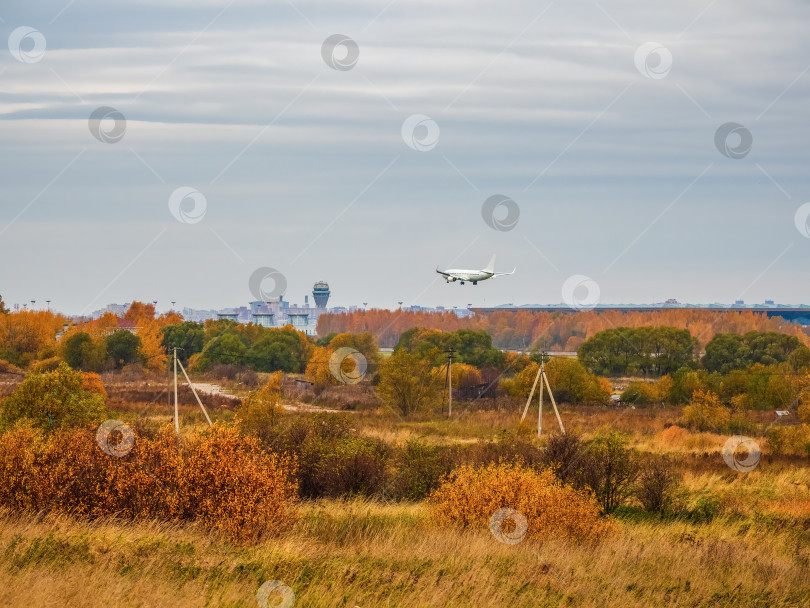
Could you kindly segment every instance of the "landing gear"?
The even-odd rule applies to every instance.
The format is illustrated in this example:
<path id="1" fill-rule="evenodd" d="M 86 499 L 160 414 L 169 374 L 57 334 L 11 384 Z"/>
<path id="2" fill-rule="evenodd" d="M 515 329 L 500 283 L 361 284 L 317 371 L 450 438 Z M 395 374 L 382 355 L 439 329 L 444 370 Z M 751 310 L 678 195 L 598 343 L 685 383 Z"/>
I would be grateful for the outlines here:
<path id="1" fill-rule="evenodd" d="M 460 284 L 463 285 L 466 283 L 463 281 L 462 280 Z"/>
<path id="2" fill-rule="evenodd" d="M 476 285 L 477 285 L 477 281 L 475 281 L 471 284 Z"/>

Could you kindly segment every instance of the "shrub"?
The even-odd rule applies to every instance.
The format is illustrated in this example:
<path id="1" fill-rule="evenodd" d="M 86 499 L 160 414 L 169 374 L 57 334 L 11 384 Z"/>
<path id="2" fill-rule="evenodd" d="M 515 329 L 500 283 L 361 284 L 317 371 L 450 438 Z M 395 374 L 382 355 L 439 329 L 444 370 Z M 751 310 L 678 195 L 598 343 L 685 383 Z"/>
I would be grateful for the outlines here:
<path id="1" fill-rule="evenodd" d="M 256 435 L 263 439 L 267 439 L 275 426 L 278 419 L 284 412 L 281 402 L 282 393 L 281 388 L 282 376 L 281 372 L 276 372 L 270 378 L 260 389 L 250 392 L 244 400 L 238 414 L 240 426 L 244 432 Z"/>
<path id="2" fill-rule="evenodd" d="M 0 418 L 0 426 L 7 427 L 22 419 L 29 419 L 34 426 L 49 430 L 102 421 L 106 417 L 105 400 L 102 395 L 85 389 L 83 372 L 71 370 L 65 363 L 61 363 L 56 370 L 44 373 L 34 373 L 28 376 L 16 390 L 4 401 Z"/>
<path id="3" fill-rule="evenodd" d="M 83 372 L 83 382 L 82 386 L 85 391 L 100 395 L 106 400 L 107 396 L 108 396 L 103 382 L 99 374 L 92 372 Z"/>
<path id="4" fill-rule="evenodd" d="M 469 447 L 465 455 L 466 463 L 478 466 L 487 465 L 493 463 L 519 463 L 529 467 L 539 467 L 543 461 L 543 453 L 542 449 L 525 438 L 516 435 L 508 431 L 501 431 L 494 440 L 480 442 Z"/>
<path id="5" fill-rule="evenodd" d="M 804 423 L 810 423 L 810 402 L 807 402 L 807 400 L 803 400 L 800 404 L 798 408 L 797 413 L 799 420 Z"/>
<path id="6" fill-rule="evenodd" d="M 30 367 L 30 371 L 34 373 L 41 373 L 53 371 L 57 369 L 61 361 L 60 357 L 52 357 L 34 362 Z"/>
<path id="7" fill-rule="evenodd" d="M 314 467 L 314 485 L 318 490 L 319 495 L 332 497 L 345 496 L 370 496 L 382 491 L 387 477 L 386 466 L 389 456 L 389 448 L 384 442 L 370 439 L 353 437 L 340 440 L 323 452 L 315 450 L 322 458 L 321 462 Z"/>
<path id="8" fill-rule="evenodd" d="M 645 510 L 655 512 L 667 510 L 672 506 L 676 489 L 678 488 L 679 480 L 671 463 L 667 458 L 659 456 L 650 456 L 641 463 L 641 471 L 639 475 L 635 493 Z"/>
<path id="9" fill-rule="evenodd" d="M 769 448 L 775 454 L 810 455 L 810 425 L 803 423 L 802 424 L 782 427 L 772 427 L 766 432 L 766 436 Z"/>
<path id="10" fill-rule="evenodd" d="M 171 427 L 165 427 L 154 439 L 138 436 L 131 451 L 121 457 L 110 456 L 100 449 L 94 430 L 82 429 L 61 430 L 47 435 L 29 425 L 20 424 L 3 436 L 0 446 L 0 506 L 18 510 L 68 512 L 90 517 L 115 516 L 133 519 L 159 519 L 173 521 L 198 520 L 238 541 L 254 540 L 288 529 L 295 519 L 296 491 L 292 476 L 295 464 L 291 458 L 263 453 L 256 439 L 240 436 L 236 429 L 215 426 L 184 441 L 180 447 Z"/>
<path id="11" fill-rule="evenodd" d="M 661 441 L 666 445 L 671 446 L 675 446 L 679 445 L 687 439 L 690 435 L 689 431 L 677 425 L 672 425 L 660 432 L 658 436 Z"/>
<path id="12" fill-rule="evenodd" d="M 377 391 L 380 396 L 388 405 L 406 417 L 418 411 L 431 409 L 440 403 L 444 378 L 439 374 L 434 372 L 433 365 L 429 359 L 422 359 L 415 355 L 408 354 L 405 349 L 399 349 L 382 366 L 380 370 L 380 379 Z"/>
<path id="13" fill-rule="evenodd" d="M 693 393 L 690 404 L 684 408 L 683 414 L 688 426 L 702 430 L 713 430 L 720 433 L 727 426 L 731 419 L 731 411 L 721 403 L 717 395 L 712 391 L 698 389 Z"/>
<path id="14" fill-rule="evenodd" d="M 407 442 L 396 463 L 396 472 L 391 484 L 385 491 L 385 495 L 398 499 L 417 501 L 425 498 L 432 492 L 438 488 L 443 477 L 450 473 L 456 464 L 457 452 L 456 448 L 428 444 L 418 439 L 414 439 Z"/>
<path id="15" fill-rule="evenodd" d="M 591 494 L 560 483 L 549 470 L 537 472 L 515 464 L 493 464 L 480 468 L 463 466 L 451 474 L 429 498 L 433 515 L 438 523 L 486 529 L 493 514 L 500 508 L 515 509 L 528 519 L 527 537 L 540 540 L 558 538 L 590 542 L 596 542 L 608 536 L 614 529 L 613 521 L 599 518 L 599 507 Z"/>
<path id="16" fill-rule="evenodd" d="M 348 419 L 344 416 L 328 415 L 318 415 L 295 418 L 286 428 L 278 430 L 265 441 L 276 451 L 289 453 L 295 456 L 298 464 L 299 493 L 302 497 L 315 498 L 327 496 L 334 497 L 345 495 L 372 495 L 382 491 L 387 477 L 387 467 L 390 451 L 384 442 L 372 439 L 352 437 Z"/>
<path id="17" fill-rule="evenodd" d="M 617 507 L 621 506 L 632 493 L 634 483 L 638 474 L 638 463 L 634 452 L 628 448 L 626 437 L 620 432 L 601 433 L 587 444 L 584 456 L 578 461 L 578 483 L 586 486 L 592 490 L 605 513 L 612 513 Z"/>
<path id="18" fill-rule="evenodd" d="M 576 480 L 579 465 L 583 455 L 581 438 L 573 433 L 553 433 L 547 440 L 541 462 L 553 471 L 556 477 L 563 482 L 570 482 Z"/>
<path id="19" fill-rule="evenodd" d="M 9 374 L 24 375 L 24 372 L 18 367 L 3 359 L 0 359 L 0 373 L 5 374 Z"/>

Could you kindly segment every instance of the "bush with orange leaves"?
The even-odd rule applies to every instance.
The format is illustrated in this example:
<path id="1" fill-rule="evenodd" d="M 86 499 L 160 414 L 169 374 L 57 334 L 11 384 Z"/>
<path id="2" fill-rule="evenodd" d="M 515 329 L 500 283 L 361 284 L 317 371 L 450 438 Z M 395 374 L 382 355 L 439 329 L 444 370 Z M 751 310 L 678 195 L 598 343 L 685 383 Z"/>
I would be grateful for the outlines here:
<path id="1" fill-rule="evenodd" d="M 106 400 L 108 396 L 103 382 L 99 374 L 92 372 L 82 372 L 83 377 L 82 388 L 86 391 L 101 395 Z"/>
<path id="2" fill-rule="evenodd" d="M 453 472 L 429 498 L 434 516 L 439 523 L 486 529 L 493 514 L 500 508 L 508 507 L 519 511 L 528 521 L 527 537 L 541 540 L 556 538 L 585 542 L 597 542 L 615 532 L 615 524 L 611 519 L 600 517 L 600 508 L 592 494 L 560 483 L 549 470 L 537 471 L 513 463 L 474 468 L 466 465 Z"/>
<path id="3" fill-rule="evenodd" d="M 239 542 L 255 541 L 288 529 L 296 521 L 297 493 L 294 458 L 263 452 L 256 438 L 242 436 L 236 428 L 216 426 L 179 442 L 169 426 L 152 438 L 137 437 L 130 451 L 126 451 L 127 444 L 121 442 L 121 431 L 114 431 L 105 439 L 89 428 L 61 430 L 48 435 L 31 426 L 19 424 L 0 438 L 0 506 L 20 511 L 68 512 L 87 517 L 115 516 L 132 519 L 146 518 L 173 521 L 199 521 Z"/>

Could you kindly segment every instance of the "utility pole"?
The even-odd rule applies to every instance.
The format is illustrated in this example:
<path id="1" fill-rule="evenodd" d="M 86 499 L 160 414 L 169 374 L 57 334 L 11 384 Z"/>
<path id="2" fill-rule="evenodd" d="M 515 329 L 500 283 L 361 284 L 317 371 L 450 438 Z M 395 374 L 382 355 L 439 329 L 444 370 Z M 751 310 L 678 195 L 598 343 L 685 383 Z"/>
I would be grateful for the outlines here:
<path id="1" fill-rule="evenodd" d="M 177 349 L 175 346 L 174 351 L 174 418 L 176 434 L 179 435 L 179 421 L 178 398 L 177 375 Z"/>
<path id="2" fill-rule="evenodd" d="M 528 398 L 521 419 L 521 423 L 525 418 L 529 410 L 530 403 L 539 382 L 540 386 L 539 391 L 538 433 L 538 438 L 542 433 L 542 418 L 543 396 L 544 385 L 548 391 L 556 417 L 562 433 L 565 433 L 565 431 L 550 384 L 545 372 L 544 366 L 546 355 L 545 350 L 541 355 L 541 359 L 540 366 Z"/>
<path id="3" fill-rule="evenodd" d="M 448 387 L 448 417 L 452 418 L 452 363 L 454 356 L 456 350 L 452 347 L 451 347 L 445 351 L 448 355 L 446 383 Z"/>

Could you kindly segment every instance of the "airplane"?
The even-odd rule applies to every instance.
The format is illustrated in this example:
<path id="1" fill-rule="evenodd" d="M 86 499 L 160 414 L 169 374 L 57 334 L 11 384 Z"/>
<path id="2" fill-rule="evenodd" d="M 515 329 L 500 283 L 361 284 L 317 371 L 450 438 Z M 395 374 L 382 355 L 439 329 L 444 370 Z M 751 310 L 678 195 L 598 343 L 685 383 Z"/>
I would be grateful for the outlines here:
<path id="1" fill-rule="evenodd" d="M 504 273 L 498 273 L 494 271 L 494 266 L 496 255 L 493 255 L 487 267 L 481 270 L 453 269 L 449 269 L 442 271 L 437 267 L 435 271 L 443 276 L 447 283 L 459 281 L 463 286 L 466 281 L 470 281 L 473 285 L 477 285 L 478 281 L 482 281 L 499 276 L 510 275 L 514 274 L 516 267 L 512 272 Z"/>

